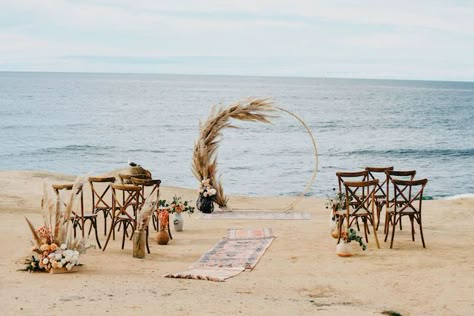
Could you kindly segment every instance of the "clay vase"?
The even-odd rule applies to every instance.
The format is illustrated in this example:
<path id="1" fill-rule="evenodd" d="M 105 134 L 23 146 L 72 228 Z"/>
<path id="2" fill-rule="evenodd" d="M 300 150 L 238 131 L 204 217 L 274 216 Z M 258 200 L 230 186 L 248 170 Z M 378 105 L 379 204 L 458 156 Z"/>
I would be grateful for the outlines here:
<path id="1" fill-rule="evenodd" d="M 156 239 L 158 244 L 161 245 L 167 245 L 169 241 L 169 235 L 167 231 L 165 230 L 160 230 L 156 235 Z"/>

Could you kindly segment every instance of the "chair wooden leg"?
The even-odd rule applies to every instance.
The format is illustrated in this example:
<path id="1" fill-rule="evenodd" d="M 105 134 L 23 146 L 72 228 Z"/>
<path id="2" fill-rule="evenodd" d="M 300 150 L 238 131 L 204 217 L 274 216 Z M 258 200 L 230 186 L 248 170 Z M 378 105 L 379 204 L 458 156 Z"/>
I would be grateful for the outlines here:
<path id="1" fill-rule="evenodd" d="M 106 240 L 104 247 L 103 246 L 102 251 L 106 251 L 105 250 L 107 246 L 111 236 L 114 235 L 115 235 L 114 232 L 114 228 L 117 223 L 117 222 L 112 221 L 110 228 L 109 233 Z"/>
<path id="2" fill-rule="evenodd" d="M 106 235 L 107 229 L 107 223 L 108 211 L 105 211 L 103 212 L 104 216 L 104 235 Z"/>
<path id="3" fill-rule="evenodd" d="M 415 237 L 414 224 L 414 219 L 412 215 L 410 215 L 409 218 L 410 218 L 411 226 L 412 241 L 415 241 Z"/>
<path id="4" fill-rule="evenodd" d="M 382 206 L 379 202 L 377 205 L 377 219 L 376 230 L 378 230 L 380 222 L 380 216 L 382 208 Z"/>
<path id="5" fill-rule="evenodd" d="M 96 240 L 98 245 L 99 249 L 101 249 L 101 246 L 98 235 L 97 221 L 95 217 L 94 219 L 91 219 L 91 227 L 94 226 Z"/>
<path id="6" fill-rule="evenodd" d="M 388 214 L 386 211 L 385 216 L 384 231 L 385 235 L 387 234 L 388 228 L 388 224 L 389 212 Z"/>
<path id="7" fill-rule="evenodd" d="M 147 226 L 146 231 L 146 245 L 148 254 L 150 254 L 149 241 L 148 242 L 149 234 L 149 229 Z"/>
<path id="8" fill-rule="evenodd" d="M 341 239 L 342 234 L 342 230 L 344 218 L 343 216 L 339 216 L 338 221 L 338 238 L 337 243 L 338 245 Z"/>
<path id="9" fill-rule="evenodd" d="M 389 231 L 389 220 L 391 223 L 391 215 L 388 214 L 390 213 L 386 213 L 386 221 L 384 227 L 385 225 L 384 231 L 385 235 L 384 242 L 388 241 L 387 240 L 388 235 Z"/>
<path id="10" fill-rule="evenodd" d="M 421 217 L 417 219 L 417 221 L 419 225 L 420 230 L 420 234 L 423 246 L 423 248 L 426 248 L 424 238 L 422 227 L 422 224 Z"/>
<path id="11" fill-rule="evenodd" d="M 363 218 L 362 221 L 363 221 L 364 229 L 365 238 L 367 243 L 368 243 L 368 231 L 367 218 Z"/>
<path id="12" fill-rule="evenodd" d="M 390 248 L 394 247 L 393 246 L 393 242 L 395 233 L 395 229 L 397 222 L 397 218 L 395 214 L 393 220 L 394 222 L 393 223 L 392 232 Z M 401 220 L 401 217 L 398 217 L 398 220 Z"/>
<path id="13" fill-rule="evenodd" d="M 168 224 L 168 231 L 170 239 L 171 241 L 173 239 L 170 228 L 169 221 Z"/>
<path id="14" fill-rule="evenodd" d="M 124 249 L 125 237 L 127 231 L 128 225 L 126 222 L 122 221 L 123 231 L 122 245 L 122 249 Z"/>

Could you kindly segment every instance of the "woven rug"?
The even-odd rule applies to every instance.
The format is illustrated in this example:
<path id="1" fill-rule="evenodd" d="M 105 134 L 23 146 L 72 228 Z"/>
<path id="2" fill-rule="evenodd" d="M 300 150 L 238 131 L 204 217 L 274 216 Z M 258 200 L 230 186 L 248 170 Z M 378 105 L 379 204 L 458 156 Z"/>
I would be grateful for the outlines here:
<path id="1" fill-rule="evenodd" d="M 216 212 L 208 214 L 201 214 L 200 219 L 238 219 L 261 220 L 307 220 L 311 219 L 311 214 L 307 213 L 291 212 L 276 212 L 256 211 L 252 211 L 234 211 Z"/>
<path id="2" fill-rule="evenodd" d="M 215 246 L 203 255 L 197 262 L 190 266 L 188 270 L 176 273 L 167 274 L 163 277 L 192 279 L 216 281 L 222 281 L 239 274 L 245 270 L 252 270 L 256 265 L 266 250 L 274 240 L 274 237 L 265 238 L 261 237 L 249 238 L 242 238 L 238 237 L 234 239 L 226 238 L 221 239 Z M 257 230 L 256 235 L 260 235 L 260 231 L 267 233 L 272 230 Z M 235 236 L 241 235 L 245 235 L 244 233 L 240 234 L 236 229 Z M 251 235 L 247 229 L 247 235 Z M 228 233 L 233 235 L 235 233 Z"/>
<path id="3" fill-rule="evenodd" d="M 228 231 L 227 238 L 232 239 L 248 239 L 269 238 L 274 237 L 273 233 L 271 228 L 261 228 L 257 229 L 228 229 Z"/>

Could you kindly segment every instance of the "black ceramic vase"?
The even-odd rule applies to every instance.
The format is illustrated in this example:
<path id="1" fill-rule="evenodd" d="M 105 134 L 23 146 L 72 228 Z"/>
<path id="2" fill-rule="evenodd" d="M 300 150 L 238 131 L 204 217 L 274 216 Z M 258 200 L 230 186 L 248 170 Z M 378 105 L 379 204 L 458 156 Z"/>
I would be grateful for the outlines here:
<path id="1" fill-rule="evenodd" d="M 203 213 L 212 213 L 214 209 L 213 199 L 208 197 L 203 197 L 205 196 L 200 195 L 196 202 L 196 206 L 198 210 L 199 210 Z"/>

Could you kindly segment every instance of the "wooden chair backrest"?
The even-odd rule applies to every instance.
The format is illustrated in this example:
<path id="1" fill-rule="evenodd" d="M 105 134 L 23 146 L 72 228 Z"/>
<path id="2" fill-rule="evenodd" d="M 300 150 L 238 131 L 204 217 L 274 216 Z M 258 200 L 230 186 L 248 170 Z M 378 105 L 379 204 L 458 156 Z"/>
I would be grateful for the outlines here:
<path id="1" fill-rule="evenodd" d="M 386 203 L 387 207 L 389 207 L 393 206 L 394 200 L 393 196 L 394 196 L 393 186 L 391 191 L 390 187 L 392 182 L 392 180 L 396 179 L 407 180 L 413 180 L 416 174 L 416 170 L 387 170 L 386 172 L 385 170 L 386 178 L 385 182 L 386 184 L 386 191 L 385 189 L 386 197 Z"/>
<path id="2" fill-rule="evenodd" d="M 112 205 L 113 217 L 120 215 L 126 215 L 130 220 L 135 221 L 136 219 L 136 208 L 138 205 L 139 199 L 139 195 L 141 188 L 137 186 L 129 184 L 111 184 L 112 192 Z M 133 214 L 131 215 L 128 210 L 131 206 L 133 210 Z M 121 192 L 122 196 L 120 199 L 118 192 Z"/>
<path id="3" fill-rule="evenodd" d="M 375 195 L 376 198 L 381 198 L 385 199 L 386 195 L 386 191 L 385 193 L 386 187 L 387 177 L 385 173 L 385 171 L 393 171 L 394 167 L 390 166 L 391 167 L 366 167 L 365 170 L 368 171 L 368 176 L 367 180 L 371 180 L 378 179 L 379 181 Z"/>
<path id="4" fill-rule="evenodd" d="M 130 179 L 133 185 L 139 186 L 141 188 L 140 195 L 140 208 L 143 204 L 146 198 L 150 197 L 154 194 L 156 194 L 156 198 L 158 202 L 159 196 L 159 190 L 161 182 L 161 180 L 157 179 L 144 179 L 132 177 Z M 145 188 L 147 187 L 151 187 L 151 190 L 146 197 L 145 193 Z"/>
<path id="5" fill-rule="evenodd" d="M 103 210 L 111 210 L 112 207 L 111 198 L 109 200 L 106 195 L 110 188 L 111 184 L 115 182 L 115 177 L 89 177 L 89 184 L 91 189 L 92 199 L 92 204 L 93 212 L 98 209 Z M 98 188 L 97 186 L 94 186 L 94 183 L 106 184 L 106 186 L 102 188 Z"/>
<path id="6" fill-rule="evenodd" d="M 344 182 L 346 203 L 346 215 L 349 216 L 358 212 L 363 212 L 372 213 L 373 211 L 370 207 L 374 208 L 374 203 L 375 193 L 378 187 L 379 179 L 374 180 L 353 182 L 346 181 Z M 359 188 L 365 194 L 359 195 L 358 193 Z"/>
<path id="7" fill-rule="evenodd" d="M 80 212 L 80 216 L 84 216 L 84 207 L 83 194 L 83 190 L 82 185 L 76 193 L 72 192 L 73 184 L 71 183 L 67 183 L 69 184 L 52 184 L 52 187 L 56 194 L 57 198 L 61 204 L 61 201 L 66 207 L 67 203 L 61 199 L 61 192 L 67 191 L 71 191 L 71 194 L 80 194 L 80 206 L 79 208 Z M 72 211 L 74 215 L 79 215 L 75 212 L 74 208 Z"/>
<path id="8" fill-rule="evenodd" d="M 422 202 L 424 189 L 429 179 L 411 180 L 407 180 L 393 179 L 392 182 L 394 190 L 394 207 L 396 213 L 413 213 L 421 215 Z"/>
<path id="9" fill-rule="evenodd" d="M 344 193 L 344 189 L 343 185 L 345 181 L 366 181 L 368 178 L 368 172 L 367 170 L 364 170 L 360 171 L 342 171 L 336 172 L 336 175 L 338 179 L 338 183 L 339 193 L 345 194 Z"/>

